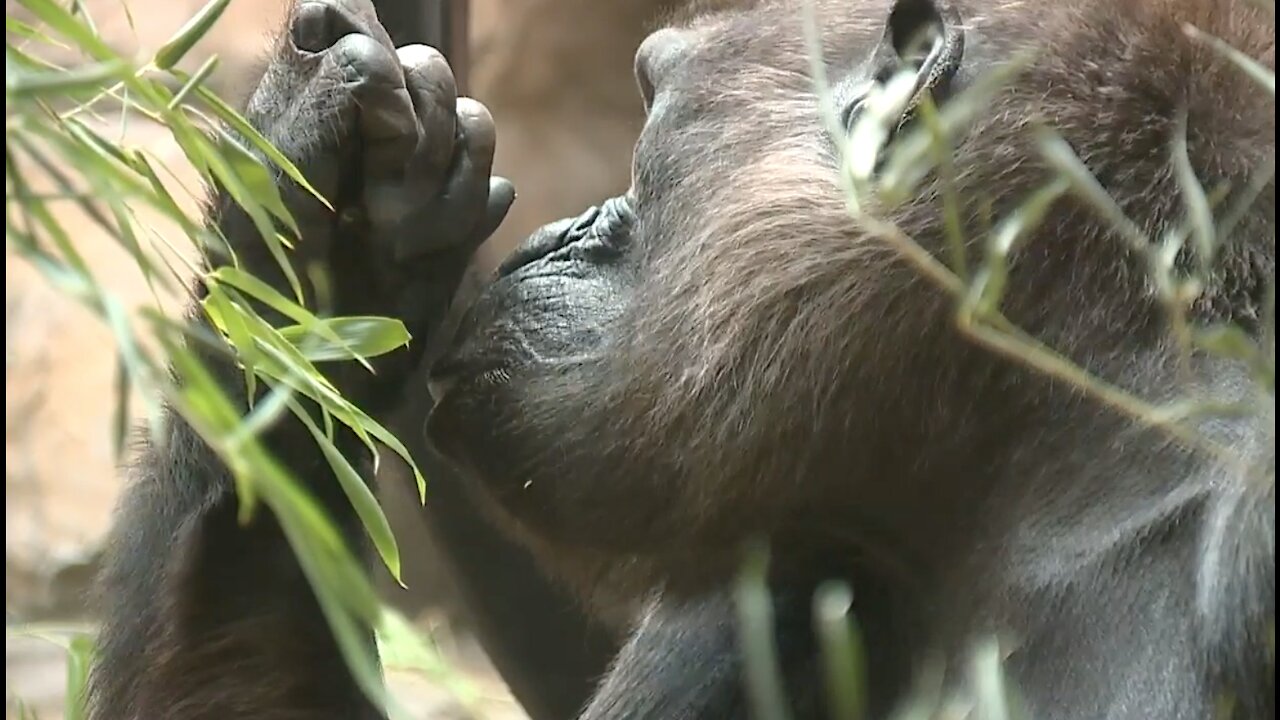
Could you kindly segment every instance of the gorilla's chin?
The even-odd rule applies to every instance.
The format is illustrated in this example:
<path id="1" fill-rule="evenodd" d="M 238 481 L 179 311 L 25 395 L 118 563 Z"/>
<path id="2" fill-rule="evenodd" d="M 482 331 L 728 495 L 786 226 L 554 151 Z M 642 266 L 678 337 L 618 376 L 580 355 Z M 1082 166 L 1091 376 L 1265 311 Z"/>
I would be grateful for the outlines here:
<path id="1" fill-rule="evenodd" d="M 598 345 L 603 331 L 625 303 L 630 283 L 619 270 L 630 244 L 634 213 L 630 194 L 614 197 L 574 217 L 552 222 L 536 230 L 501 263 L 492 282 L 465 313 L 447 350 L 431 369 L 427 386 L 438 404 L 454 390 L 504 382 L 521 369 L 548 367 L 582 358 Z"/>

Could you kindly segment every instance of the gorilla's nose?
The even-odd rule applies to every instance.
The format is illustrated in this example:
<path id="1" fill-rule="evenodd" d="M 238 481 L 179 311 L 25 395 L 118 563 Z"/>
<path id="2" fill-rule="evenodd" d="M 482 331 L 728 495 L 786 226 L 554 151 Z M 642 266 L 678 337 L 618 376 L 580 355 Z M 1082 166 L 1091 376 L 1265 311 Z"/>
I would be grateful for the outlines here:
<path id="1" fill-rule="evenodd" d="M 635 56 L 635 72 L 646 111 L 651 108 L 656 94 L 664 78 L 688 51 L 692 44 L 691 31 L 673 28 L 667 28 L 651 33 L 641 44 Z"/>

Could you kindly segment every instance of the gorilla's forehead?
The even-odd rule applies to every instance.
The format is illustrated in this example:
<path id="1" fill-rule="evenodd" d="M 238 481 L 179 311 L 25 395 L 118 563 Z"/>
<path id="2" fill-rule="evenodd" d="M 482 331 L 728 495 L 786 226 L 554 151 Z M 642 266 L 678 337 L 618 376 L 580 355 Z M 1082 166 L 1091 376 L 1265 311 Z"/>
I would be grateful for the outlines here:
<path id="1" fill-rule="evenodd" d="M 873 0 L 854 2 L 776 0 L 772 2 L 736 3 L 733 9 L 695 15 L 678 24 L 697 36 L 696 49 L 689 57 L 689 64 L 704 73 L 709 70 L 714 73 L 763 67 L 808 73 L 809 57 L 804 25 L 808 18 L 813 18 L 821 30 L 824 53 L 829 63 L 833 58 L 854 59 L 869 52 L 881 35 L 890 7 L 888 0 Z"/>

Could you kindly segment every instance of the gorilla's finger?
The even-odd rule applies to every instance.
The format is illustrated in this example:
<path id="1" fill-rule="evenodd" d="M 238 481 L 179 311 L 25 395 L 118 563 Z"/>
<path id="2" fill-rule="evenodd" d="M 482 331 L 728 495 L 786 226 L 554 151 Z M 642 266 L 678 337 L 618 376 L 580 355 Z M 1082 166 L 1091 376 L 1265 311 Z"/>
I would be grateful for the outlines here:
<path id="1" fill-rule="evenodd" d="M 498 228 L 505 218 L 516 197 L 515 187 L 511 181 L 502 177 L 490 177 L 488 195 L 484 216 L 473 237 L 474 242 L 478 245 L 490 237 Z"/>
<path id="2" fill-rule="evenodd" d="M 396 241 L 395 251 L 398 258 L 407 258 L 433 251 L 479 244 L 476 235 L 477 229 L 491 222 L 495 215 L 505 214 L 509 183 L 496 183 L 500 193 L 493 206 L 489 206 L 490 172 L 496 137 L 491 116 L 483 105 L 476 101 L 464 98 L 457 102 L 457 141 L 446 181 L 434 199 L 415 216 L 416 232 L 404 235 Z M 406 211 L 411 197 L 409 193 L 388 192 L 385 204 Z M 380 197 L 374 196 L 367 202 L 382 201 Z"/>
<path id="3" fill-rule="evenodd" d="M 484 105 L 470 98 L 460 98 L 457 103 L 456 119 L 461 142 L 457 152 L 443 193 L 443 200 L 453 211 L 479 220 L 487 201 L 490 177 L 496 144 L 496 133 L 492 117 Z"/>
<path id="4" fill-rule="evenodd" d="M 337 42 L 327 55 L 340 71 L 343 85 L 341 92 L 348 92 L 358 117 L 356 127 L 359 145 L 362 151 L 362 169 L 366 183 L 402 182 L 407 161 L 417 144 L 418 131 L 411 100 L 404 84 L 404 77 L 395 54 L 364 35 L 348 35 Z"/>
<path id="5" fill-rule="evenodd" d="M 436 247 L 456 246 L 474 238 L 474 229 L 484 221 L 490 185 L 489 179 L 496 139 L 496 135 L 492 119 L 487 109 L 479 102 L 463 97 L 457 104 L 457 130 L 459 139 L 447 180 L 429 216 L 425 219 L 432 229 L 431 236 Z"/>
<path id="6" fill-rule="evenodd" d="M 426 192 L 435 192 L 442 182 L 454 150 L 455 128 L 455 107 L 457 103 L 456 82 L 448 62 L 438 50 L 425 45 L 408 45 L 397 51 L 419 127 L 418 143 L 409 167 L 409 178 L 415 185 L 422 184 Z"/>
<path id="7" fill-rule="evenodd" d="M 458 99 L 456 106 L 456 118 L 466 142 L 466 150 L 474 171 L 479 173 L 486 181 L 491 171 L 496 147 L 496 131 L 494 121 L 488 109 L 481 102 L 466 97 Z"/>

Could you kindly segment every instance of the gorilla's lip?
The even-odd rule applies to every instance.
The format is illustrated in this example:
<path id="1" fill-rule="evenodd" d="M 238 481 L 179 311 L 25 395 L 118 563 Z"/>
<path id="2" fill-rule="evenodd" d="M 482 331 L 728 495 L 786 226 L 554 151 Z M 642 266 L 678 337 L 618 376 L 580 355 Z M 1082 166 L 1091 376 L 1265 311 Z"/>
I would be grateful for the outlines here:
<path id="1" fill-rule="evenodd" d="M 592 240 L 616 246 L 623 244 L 628 237 L 635 217 L 633 196 L 630 192 L 608 199 L 597 206 L 592 206 L 576 217 L 562 219 L 543 226 L 535 231 L 510 254 L 499 266 L 496 277 L 500 279 L 516 272 L 521 268 L 573 243 Z"/>
<path id="2" fill-rule="evenodd" d="M 560 250 L 577 243 L 592 243 L 619 251 L 629 242 L 631 229 L 635 218 L 633 193 L 629 191 L 589 208 L 578 216 L 559 220 L 545 225 L 536 230 L 501 263 L 490 285 L 480 294 L 503 291 L 504 281 L 519 273 L 522 268 L 533 264 Z M 472 384 L 496 383 L 507 363 L 500 357 L 478 357 L 464 353 L 472 338 L 464 331 L 450 341 L 450 350 L 431 368 L 427 381 L 428 390 L 437 403 L 462 381 Z M 478 297 L 466 313 L 470 316 L 481 302 Z M 470 326 L 470 334 L 478 329 Z"/>

